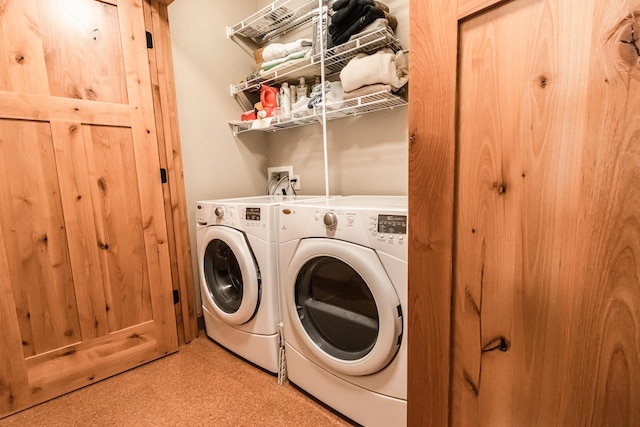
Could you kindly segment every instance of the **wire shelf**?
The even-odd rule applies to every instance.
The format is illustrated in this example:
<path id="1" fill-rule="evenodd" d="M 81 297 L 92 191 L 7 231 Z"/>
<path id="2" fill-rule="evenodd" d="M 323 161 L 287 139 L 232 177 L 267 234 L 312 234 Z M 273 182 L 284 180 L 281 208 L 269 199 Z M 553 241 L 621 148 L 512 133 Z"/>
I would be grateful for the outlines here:
<path id="1" fill-rule="evenodd" d="M 403 50 L 400 43 L 388 29 L 383 28 L 362 35 L 341 45 L 336 46 L 328 50 L 325 55 L 325 68 L 328 76 L 337 74 L 350 60 L 360 53 L 370 54 L 388 46 L 395 51 Z M 272 72 L 254 76 L 239 84 L 231 85 L 231 95 L 246 91 L 258 91 L 263 84 L 272 84 L 296 80 L 300 77 L 312 77 L 320 74 L 320 67 L 321 59 L 319 53 L 308 58 L 285 65 Z"/>
<path id="2" fill-rule="evenodd" d="M 277 38 L 296 28 L 309 23 L 317 13 L 318 4 L 318 0 L 277 0 L 232 27 L 227 27 L 227 37 L 232 38 L 232 37 L 241 36 L 252 40 L 261 45 L 269 41 Z M 328 4 L 330 0 L 323 0 L 324 5 Z"/>
<path id="3" fill-rule="evenodd" d="M 400 107 L 404 106 L 408 104 L 404 98 L 385 91 L 382 91 L 360 97 L 334 103 L 328 103 L 326 107 L 327 110 L 326 115 L 327 121 L 331 120 L 360 115 L 372 112 Z M 294 113 L 290 115 L 269 118 L 251 121 L 229 121 L 235 135 L 250 131 L 259 131 L 270 132 L 322 122 L 322 106 L 315 106 L 314 108 L 302 113 Z"/>

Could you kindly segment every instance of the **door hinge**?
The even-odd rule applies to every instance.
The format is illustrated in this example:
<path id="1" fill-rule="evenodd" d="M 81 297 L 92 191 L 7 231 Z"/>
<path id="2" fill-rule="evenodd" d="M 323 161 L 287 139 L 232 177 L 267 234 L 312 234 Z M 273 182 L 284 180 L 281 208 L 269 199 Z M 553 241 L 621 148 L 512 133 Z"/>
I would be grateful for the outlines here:
<path id="1" fill-rule="evenodd" d="M 174 305 L 179 303 L 180 301 L 180 294 L 179 290 L 173 290 L 173 297 Z"/>
<path id="2" fill-rule="evenodd" d="M 167 183 L 167 170 L 164 168 L 160 168 L 160 173 L 161 181 L 163 184 Z"/>
<path id="3" fill-rule="evenodd" d="M 149 49 L 153 49 L 153 38 L 152 34 L 148 31 L 146 31 L 146 36 L 147 48 Z"/>

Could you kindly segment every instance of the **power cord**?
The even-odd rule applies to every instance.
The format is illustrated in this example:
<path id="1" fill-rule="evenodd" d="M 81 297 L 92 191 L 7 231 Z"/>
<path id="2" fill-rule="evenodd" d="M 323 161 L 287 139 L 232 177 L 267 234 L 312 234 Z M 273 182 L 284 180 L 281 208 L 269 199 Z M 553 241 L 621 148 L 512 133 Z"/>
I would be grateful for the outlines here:
<path id="1" fill-rule="evenodd" d="M 267 195 L 273 195 L 275 191 L 275 188 L 272 187 L 272 185 L 278 178 L 275 177 L 271 178 L 267 184 Z M 277 186 L 276 187 L 277 189 Z"/>
<path id="2" fill-rule="evenodd" d="M 291 186 L 289 177 L 288 176 L 284 176 L 278 180 L 274 188 L 273 186 L 272 188 L 271 183 L 275 180 L 273 179 L 269 182 L 268 193 L 270 195 L 275 195 L 278 190 L 278 189 L 282 183 L 283 183 L 286 179 L 289 184 L 289 186 Z M 286 195 L 286 187 L 287 186 L 283 187 L 281 191 L 282 191 L 283 195 Z"/>

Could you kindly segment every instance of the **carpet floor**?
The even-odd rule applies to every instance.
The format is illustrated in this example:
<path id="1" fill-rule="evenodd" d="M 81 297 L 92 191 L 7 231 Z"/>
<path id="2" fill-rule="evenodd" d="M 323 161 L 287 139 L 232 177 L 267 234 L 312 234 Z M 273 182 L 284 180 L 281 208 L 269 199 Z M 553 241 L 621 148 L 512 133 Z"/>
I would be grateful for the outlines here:
<path id="1" fill-rule="evenodd" d="M 179 352 L 20 412 L 0 420 L 0 427 L 27 426 L 134 426 L 138 427 L 153 426 L 312 426 L 316 427 L 347 426 L 353 425 L 289 384 L 278 385 L 276 377 L 250 364 L 227 351 L 201 333 L 199 337 L 181 348 Z"/>

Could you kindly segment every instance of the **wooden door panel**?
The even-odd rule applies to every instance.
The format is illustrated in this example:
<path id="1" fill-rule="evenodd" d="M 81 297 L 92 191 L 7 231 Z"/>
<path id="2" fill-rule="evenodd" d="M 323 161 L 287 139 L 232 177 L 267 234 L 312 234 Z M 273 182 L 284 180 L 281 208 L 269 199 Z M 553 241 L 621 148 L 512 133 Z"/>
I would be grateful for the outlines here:
<path id="1" fill-rule="evenodd" d="M 31 56 L 19 63 L 28 78 L 18 79 L 9 71 L 16 64 L 0 60 L 0 225 L 0 322 L 9 329 L 0 340 L 0 417 L 178 350 L 166 227 L 142 5 L 142 0 L 99 1 L 89 0 L 60 0 L 26 1 L 0 0 L 1 30 L 0 51 L 7 52 L 22 43 Z M 33 33 L 45 48 L 34 49 Z M 51 84 L 38 86 L 36 80 Z"/>
<path id="2" fill-rule="evenodd" d="M 109 286 L 105 291 L 110 329 L 116 331 L 152 319 L 149 282 L 142 220 L 132 139 L 131 129 L 99 126 L 88 126 L 85 131 L 87 150 L 87 162 L 89 166 L 89 175 L 92 179 L 92 196 L 94 203 L 94 213 L 99 231 L 97 244 L 101 251 L 101 260 L 104 272 L 108 277 Z"/>
<path id="3" fill-rule="evenodd" d="M 69 262 L 68 245 L 57 179 L 50 128 L 47 123 L 10 120 L 0 120 L 0 159 L 2 159 L 3 179 L 0 185 L 0 198 L 2 202 L 0 224 L 9 247 L 14 249 L 7 252 L 10 276 L 12 280 L 25 357 L 44 352 L 79 341 L 80 337 L 73 284 Z"/>
<path id="4" fill-rule="evenodd" d="M 409 267 L 410 333 L 409 425 L 501 426 L 640 425 L 640 226 L 640 150 L 640 75 L 639 56 L 640 0 L 465 0 L 428 3 L 412 1 L 412 46 L 410 138 L 410 219 L 412 226 Z M 452 328 L 451 348 L 438 333 Z"/>
<path id="5" fill-rule="evenodd" d="M 157 340 L 154 322 L 150 321 L 100 337 L 94 340 L 76 344 L 26 359 L 25 364 L 28 375 L 29 397 L 31 401 L 44 401 L 86 385 L 140 365 L 142 361 L 146 361 L 157 358 L 157 349 L 159 344 Z"/>
<path id="6" fill-rule="evenodd" d="M 41 35 L 38 29 L 39 16 L 38 5 L 38 0 L 3 0 L 0 4 L 0 65 L 3 71 L 0 75 L 0 90 L 49 95 L 48 79 L 44 78 L 46 74 L 46 68 Z"/>
<path id="7" fill-rule="evenodd" d="M 51 96 L 55 96 L 120 103 L 127 103 L 126 83 L 119 25 L 118 11 L 116 6 L 97 1 L 75 0 L 39 0 L 39 28 L 42 34 L 47 72 Z"/>
<path id="8" fill-rule="evenodd" d="M 456 311 L 459 317 L 453 395 L 462 401 L 452 415 L 453 425 L 634 425 L 640 422 L 635 404 L 640 398 L 640 363 L 637 336 L 623 332 L 637 329 L 640 322 L 640 288 L 638 263 L 640 228 L 636 227 L 639 209 L 638 178 L 631 171 L 640 166 L 637 132 L 628 126 L 640 112 L 640 85 L 633 79 L 634 71 L 621 64 L 619 49 L 628 47 L 617 38 L 616 28 L 640 3 L 627 2 L 625 11 L 618 2 L 600 1 L 521 0 L 508 2 L 460 23 L 458 163 L 455 267 Z M 590 37 L 574 37 L 580 32 Z M 629 99 L 622 106 L 618 99 Z"/>

